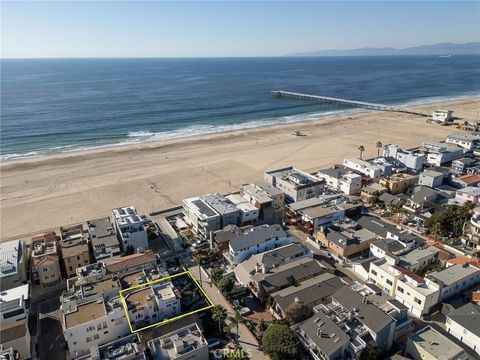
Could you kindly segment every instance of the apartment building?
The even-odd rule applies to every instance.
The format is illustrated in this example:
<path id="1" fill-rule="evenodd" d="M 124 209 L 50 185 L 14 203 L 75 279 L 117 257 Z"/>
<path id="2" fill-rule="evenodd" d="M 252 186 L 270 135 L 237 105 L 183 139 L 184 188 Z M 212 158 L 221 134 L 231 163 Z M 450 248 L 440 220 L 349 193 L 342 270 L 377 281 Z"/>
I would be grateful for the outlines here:
<path id="1" fill-rule="evenodd" d="M 455 310 L 446 315 L 446 320 L 445 324 L 447 332 L 459 340 L 464 344 L 475 351 L 480 356 L 480 306 L 470 302 Z"/>
<path id="2" fill-rule="evenodd" d="M 113 219 L 113 224 L 120 241 L 120 243 L 123 252 L 127 252 L 128 247 L 133 253 L 139 249 L 148 250 L 148 235 L 142 219 L 137 213 L 136 209 L 132 205 L 112 209 Z"/>
<path id="3" fill-rule="evenodd" d="M 186 222 L 191 226 L 196 233 L 208 239 L 210 233 L 221 229 L 221 216 L 212 207 L 199 197 L 193 197 L 182 200 L 183 209 L 182 211 Z"/>
<path id="4" fill-rule="evenodd" d="M 239 222 L 238 220 L 239 226 L 256 225 L 258 221 L 259 214 L 259 210 L 254 205 L 249 202 L 243 197 L 237 194 L 232 194 L 225 197 L 240 210 Z"/>
<path id="5" fill-rule="evenodd" d="M 463 188 L 456 191 L 454 201 L 457 203 L 462 204 L 468 201 L 472 202 L 474 204 L 478 204 L 480 199 L 480 188 L 478 187 L 469 186 L 464 188 Z"/>
<path id="6" fill-rule="evenodd" d="M 84 232 L 83 226 L 82 224 L 68 228 L 60 228 L 62 238 L 61 239 L 60 246 L 62 254 L 62 260 L 65 271 L 68 278 L 75 276 L 77 268 L 90 264 L 90 255 L 87 238 L 87 232 Z"/>
<path id="7" fill-rule="evenodd" d="M 443 271 L 429 273 L 426 278 L 439 286 L 439 302 L 458 294 L 471 287 L 479 283 L 480 283 L 480 269 L 467 263 L 463 265 L 456 265 L 450 266 L 442 270 Z"/>
<path id="8" fill-rule="evenodd" d="M 243 198 L 258 209 L 258 224 L 270 224 L 282 220 L 284 205 L 284 193 L 271 185 L 264 182 L 263 187 L 255 184 L 251 184 L 243 185 L 241 189 L 240 194 Z M 271 191 L 268 192 L 264 190 L 267 186 Z"/>
<path id="9" fill-rule="evenodd" d="M 379 180 L 379 184 L 383 186 L 387 189 L 389 193 L 394 195 L 404 193 L 410 188 L 414 186 L 418 180 L 418 176 L 414 175 L 407 174 L 401 173 L 396 173 L 387 178 L 383 178 Z"/>
<path id="10" fill-rule="evenodd" d="M 447 136 L 446 141 L 447 143 L 454 144 L 468 150 L 472 150 L 480 145 L 480 136 L 474 134 L 468 133 L 455 133 Z"/>
<path id="11" fill-rule="evenodd" d="M 426 278 L 425 279 L 413 273 L 408 272 L 403 274 L 404 275 L 397 280 L 397 285 L 395 295 L 396 300 L 397 300 L 408 308 L 409 313 L 418 318 L 420 318 L 424 315 L 429 313 L 434 306 L 439 302 L 440 290 L 440 286 Z"/>
<path id="12" fill-rule="evenodd" d="M 345 285 L 341 288 L 331 295 L 331 303 L 326 304 L 322 304 L 313 309 L 316 312 L 322 312 L 337 323 L 343 330 L 344 333 L 350 329 L 352 347 L 348 350 L 355 358 L 359 351 L 366 347 L 367 338 L 371 338 L 379 350 L 387 352 L 391 349 L 395 335 L 396 324 L 397 322 L 393 316 L 385 312 L 373 303 L 365 296 Z"/>
<path id="13" fill-rule="evenodd" d="M 89 354 L 91 348 L 112 342 L 122 337 L 130 334 L 130 330 L 127 319 L 120 300 L 118 296 L 108 300 L 100 296 L 96 298 L 83 300 L 73 303 L 67 308 L 63 308 L 62 321 L 63 331 L 65 340 L 68 345 L 69 352 L 72 359 Z"/>
<path id="14" fill-rule="evenodd" d="M 285 200 L 288 202 L 296 202 L 315 197 L 323 193 L 324 185 L 324 181 L 314 176 L 293 167 L 288 167 L 265 172 L 264 181 L 285 193 Z"/>
<path id="15" fill-rule="evenodd" d="M 425 161 L 425 157 L 421 154 L 416 153 L 412 151 L 408 151 L 402 149 L 396 145 L 390 144 L 386 144 L 388 145 L 384 145 L 383 156 L 388 157 L 392 157 L 397 160 L 407 168 L 411 172 L 415 173 L 419 173 L 422 169 Z"/>
<path id="16" fill-rule="evenodd" d="M 454 360 L 467 359 L 469 358 L 461 347 L 457 345 L 432 327 L 429 325 L 415 333 L 408 338 L 405 351 L 406 356 L 415 360 Z"/>
<path id="17" fill-rule="evenodd" d="M 369 282 L 374 284 L 379 287 L 382 291 L 391 296 L 395 297 L 397 286 L 397 281 L 402 277 L 406 270 L 403 269 L 397 265 L 395 259 L 389 255 L 384 258 L 380 259 L 374 261 L 370 263 L 369 275 L 368 278 Z"/>
<path id="18" fill-rule="evenodd" d="M 387 238 L 378 238 L 370 243 L 370 254 L 376 258 L 382 259 L 389 255 L 399 255 L 407 250 L 406 246 L 400 242 L 396 240 Z"/>
<path id="19" fill-rule="evenodd" d="M 441 186 L 446 178 L 448 178 L 446 174 L 442 172 L 429 169 L 428 169 L 420 173 L 418 180 L 418 185 L 421 186 L 426 186 L 431 188 L 435 188 Z"/>
<path id="20" fill-rule="evenodd" d="M 17 287 L 2 291 L 0 295 L 0 343 L 5 348 L 12 348 L 12 352 L 17 354 L 19 360 L 31 359 L 31 339 L 28 327 L 28 312 L 30 304 L 29 289 L 29 285 L 25 284 Z"/>
<path id="21" fill-rule="evenodd" d="M 252 278 L 255 274 L 262 273 L 266 274 L 272 270 L 280 267 L 285 264 L 304 258 L 313 258 L 313 253 L 304 245 L 300 243 L 292 243 L 263 253 L 252 255 L 249 259 L 242 262 L 233 269 L 238 282 L 244 286 L 249 286 L 252 280 Z"/>
<path id="22" fill-rule="evenodd" d="M 157 264 L 158 260 L 157 254 L 151 250 L 146 251 L 118 258 L 113 258 L 108 260 L 104 262 L 106 271 L 111 274 L 114 273 L 120 275 L 125 273 L 131 271 L 154 267 Z"/>
<path id="23" fill-rule="evenodd" d="M 361 189 L 362 185 L 362 176 L 354 173 L 350 171 L 337 168 L 328 168 L 317 171 L 317 177 L 321 179 L 325 180 L 326 184 L 332 188 L 337 189 L 347 195 L 354 195 L 359 193 Z"/>
<path id="24" fill-rule="evenodd" d="M 426 162 L 432 165 L 437 166 L 441 166 L 441 165 L 463 157 L 464 149 L 456 145 L 443 143 L 428 142 L 424 142 L 422 147 L 422 151 L 426 154 Z"/>
<path id="25" fill-rule="evenodd" d="M 87 225 L 94 263 L 104 260 L 121 256 L 121 249 L 118 239 L 109 217 L 106 218 L 94 219 L 87 222 Z"/>
<path id="26" fill-rule="evenodd" d="M 328 248 L 335 253 L 338 258 L 345 258 L 360 254 L 368 254 L 371 243 L 379 237 L 369 230 L 362 228 L 355 222 L 351 220 L 335 222 L 328 226 L 321 228 L 316 235 L 316 240 L 323 246 Z"/>
<path id="27" fill-rule="evenodd" d="M 162 282 L 153 284 L 149 286 L 139 288 L 128 293 L 124 296 L 132 328 L 137 329 L 174 317 L 181 314 L 180 297 L 176 289 L 171 282 L 166 282 Z"/>
<path id="28" fill-rule="evenodd" d="M 305 257 L 282 265 L 268 271 L 261 269 L 252 274 L 249 283 L 246 284 L 256 296 L 260 298 L 303 281 L 326 272 L 319 262 L 309 257 Z"/>
<path id="29" fill-rule="evenodd" d="M 379 181 L 380 177 L 384 175 L 382 169 L 379 165 L 371 164 L 370 162 L 360 159 L 354 158 L 349 159 L 343 159 L 343 166 L 350 169 L 358 172 L 374 180 L 375 181 Z"/>
<path id="30" fill-rule="evenodd" d="M 150 340 L 147 345 L 154 360 L 209 360 L 209 349 L 208 344 L 201 330 L 197 324 L 193 323 L 155 339 Z"/>
<path id="31" fill-rule="evenodd" d="M 59 237 L 55 233 L 51 233 L 32 238 L 32 251 L 31 255 L 32 263 L 33 280 L 38 283 L 43 287 L 52 286 L 61 283 L 62 279 L 60 267 L 60 257 L 58 252 L 57 243 Z"/>
<path id="32" fill-rule="evenodd" d="M 399 256 L 399 266 L 409 270 L 409 271 L 414 272 L 420 271 L 431 265 L 434 265 L 436 262 L 436 257 L 439 252 L 439 249 L 433 246 L 425 248 L 417 248 L 403 255 Z"/>
<path id="33" fill-rule="evenodd" d="M 295 286 L 291 286 L 277 291 L 271 294 L 273 301 L 272 306 L 270 310 L 276 318 L 280 319 L 285 317 L 288 310 L 294 303 L 299 302 L 307 306 L 312 309 L 318 304 L 327 302 L 332 294 L 346 285 L 339 276 L 325 272 L 321 274 L 303 281 L 299 283 Z"/>
<path id="34" fill-rule="evenodd" d="M 382 185 L 378 183 L 373 183 L 371 184 L 366 186 L 361 189 L 361 193 L 360 195 L 362 200 L 366 203 L 371 203 L 372 201 L 376 202 L 381 195 L 387 192 L 387 188 Z"/>
<path id="35" fill-rule="evenodd" d="M 342 360 L 348 358 L 349 351 L 349 347 L 358 346 L 359 342 L 353 342 L 350 336 L 348 335 L 326 315 L 322 312 L 316 312 L 313 316 L 302 322 L 293 326 L 292 329 L 302 345 L 309 353 L 314 360 Z M 363 348 L 357 352 L 360 352 L 366 345 L 362 341 Z M 353 354 L 355 357 L 355 350 Z"/>
<path id="36" fill-rule="evenodd" d="M 95 345 L 90 348 L 90 353 L 84 356 L 78 357 L 77 360 L 147 360 L 145 353 L 145 348 L 138 334 L 131 334 L 103 345 Z"/>
<path id="37" fill-rule="evenodd" d="M 343 203 L 339 204 L 326 206 L 318 206 L 305 209 L 300 211 L 301 219 L 297 226 L 301 230 L 307 234 L 312 235 L 319 230 L 322 226 L 326 226 L 331 223 L 343 220 L 347 216 L 351 216 L 359 214 L 361 210 L 361 204 L 355 204 Z"/>
<path id="38" fill-rule="evenodd" d="M 451 180 L 451 182 L 454 186 L 459 188 L 463 188 L 471 186 L 478 186 L 480 183 L 480 174 L 465 174 L 467 175 L 458 176 Z"/>
<path id="39" fill-rule="evenodd" d="M 231 264 L 238 264 L 253 255 L 261 253 L 290 243 L 293 241 L 291 236 L 277 224 L 275 224 L 270 226 L 264 225 L 252 228 L 248 233 L 240 234 L 236 237 L 230 240 L 229 247 L 229 252 L 224 254 Z"/>
<path id="40" fill-rule="evenodd" d="M 26 257 L 24 253 L 24 242 L 21 240 L 13 240 L 0 243 L 0 261 L 0 290 L 3 291 L 20 286 L 27 280 L 26 271 Z"/>
<path id="41" fill-rule="evenodd" d="M 477 163 L 477 159 L 475 158 L 470 158 L 464 157 L 466 158 L 463 158 L 452 161 L 451 168 L 455 171 L 461 174 L 467 172 L 467 169 L 476 165 Z"/>
<path id="42" fill-rule="evenodd" d="M 328 206 L 337 204 L 343 202 L 342 196 L 339 194 L 332 195 L 321 195 L 321 196 L 308 199 L 286 205 L 285 210 L 284 222 L 292 225 L 296 225 L 301 222 L 303 213 L 302 211 L 307 209 L 312 208 L 319 206 Z"/>
<path id="43" fill-rule="evenodd" d="M 229 225 L 240 225 L 241 212 L 239 208 L 225 197 L 218 193 L 203 195 L 202 199 L 212 208 L 220 215 L 220 227 L 221 229 Z"/>

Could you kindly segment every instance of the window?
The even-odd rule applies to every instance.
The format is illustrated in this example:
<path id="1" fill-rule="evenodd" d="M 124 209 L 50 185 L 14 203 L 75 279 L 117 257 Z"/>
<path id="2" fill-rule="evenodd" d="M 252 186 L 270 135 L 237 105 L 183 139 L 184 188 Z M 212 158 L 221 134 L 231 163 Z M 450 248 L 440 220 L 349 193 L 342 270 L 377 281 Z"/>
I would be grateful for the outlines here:
<path id="1" fill-rule="evenodd" d="M 375 276 L 377 276 L 378 273 L 374 270 L 371 270 L 371 273 Z"/>
<path id="2" fill-rule="evenodd" d="M 388 279 L 387 278 L 386 283 L 389 285 L 393 285 L 392 281 Z"/>
<path id="3" fill-rule="evenodd" d="M 3 318 L 6 319 L 19 315 L 24 314 L 24 309 L 19 309 L 6 313 L 3 314 Z"/>
<path id="4" fill-rule="evenodd" d="M 398 286 L 397 288 L 397 292 L 398 291 L 403 294 L 404 293 L 404 289 Z"/>
<path id="5" fill-rule="evenodd" d="M 70 271 L 73 271 L 73 267 L 71 265 L 69 268 Z"/>
<path id="6" fill-rule="evenodd" d="M 421 305 L 421 300 L 415 297 L 414 296 L 414 300 L 416 303 Z"/>

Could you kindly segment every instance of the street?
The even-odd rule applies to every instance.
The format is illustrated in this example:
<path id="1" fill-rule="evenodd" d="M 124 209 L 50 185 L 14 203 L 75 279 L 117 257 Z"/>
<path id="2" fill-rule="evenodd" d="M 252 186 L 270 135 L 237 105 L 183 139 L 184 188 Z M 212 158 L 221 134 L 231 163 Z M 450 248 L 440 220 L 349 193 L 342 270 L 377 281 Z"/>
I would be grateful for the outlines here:
<path id="1" fill-rule="evenodd" d="M 244 350 L 251 354 L 251 359 L 261 359 L 268 360 L 269 358 L 259 348 L 257 341 L 243 322 L 239 327 L 239 336 L 238 341 Z M 209 278 L 207 273 L 202 268 L 202 272 L 201 276 L 202 280 L 201 286 L 209 297 L 213 304 L 217 305 L 221 305 L 227 309 L 229 315 L 234 315 L 234 310 L 219 291 L 218 289 Z M 197 264 L 188 269 L 200 283 L 200 277 Z"/>

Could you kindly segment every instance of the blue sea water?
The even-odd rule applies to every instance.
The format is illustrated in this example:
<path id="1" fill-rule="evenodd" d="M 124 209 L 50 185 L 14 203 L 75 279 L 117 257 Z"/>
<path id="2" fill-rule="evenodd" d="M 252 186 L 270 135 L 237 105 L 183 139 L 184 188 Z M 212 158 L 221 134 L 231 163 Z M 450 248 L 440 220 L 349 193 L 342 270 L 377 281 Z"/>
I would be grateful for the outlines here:
<path id="1" fill-rule="evenodd" d="M 449 58 L 433 56 L 391 56 L 386 57 L 266 58 L 149 59 L 95 59 L 1 60 L 1 160 L 10 160 L 61 152 L 166 139 L 311 119 L 346 110 L 332 105 L 317 104 L 290 99 L 274 99 L 269 90 L 278 89 L 387 104 L 410 104 L 480 95 L 480 56 L 453 56 Z"/>

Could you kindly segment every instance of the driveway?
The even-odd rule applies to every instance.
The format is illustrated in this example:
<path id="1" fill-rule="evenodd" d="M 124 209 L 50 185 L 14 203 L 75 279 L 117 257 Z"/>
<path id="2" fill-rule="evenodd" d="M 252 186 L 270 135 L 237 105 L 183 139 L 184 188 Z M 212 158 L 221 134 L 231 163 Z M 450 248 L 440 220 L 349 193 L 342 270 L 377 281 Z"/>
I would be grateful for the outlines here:
<path id="1" fill-rule="evenodd" d="M 245 324 L 240 324 L 239 329 L 239 336 L 238 341 L 242 348 L 251 354 L 251 359 L 260 360 L 268 360 L 269 358 L 259 347 L 258 342 L 248 329 Z M 226 308 L 230 315 L 234 315 L 234 310 L 219 291 L 218 289 L 209 278 L 207 273 L 202 268 L 202 287 L 214 305 L 221 305 Z M 193 266 L 188 269 L 195 277 L 198 281 L 200 278 L 198 266 Z"/>
<path id="2" fill-rule="evenodd" d="M 60 320 L 48 315 L 40 314 L 39 320 L 38 353 L 38 360 L 66 360 L 65 340 L 63 334 L 62 326 Z"/>

